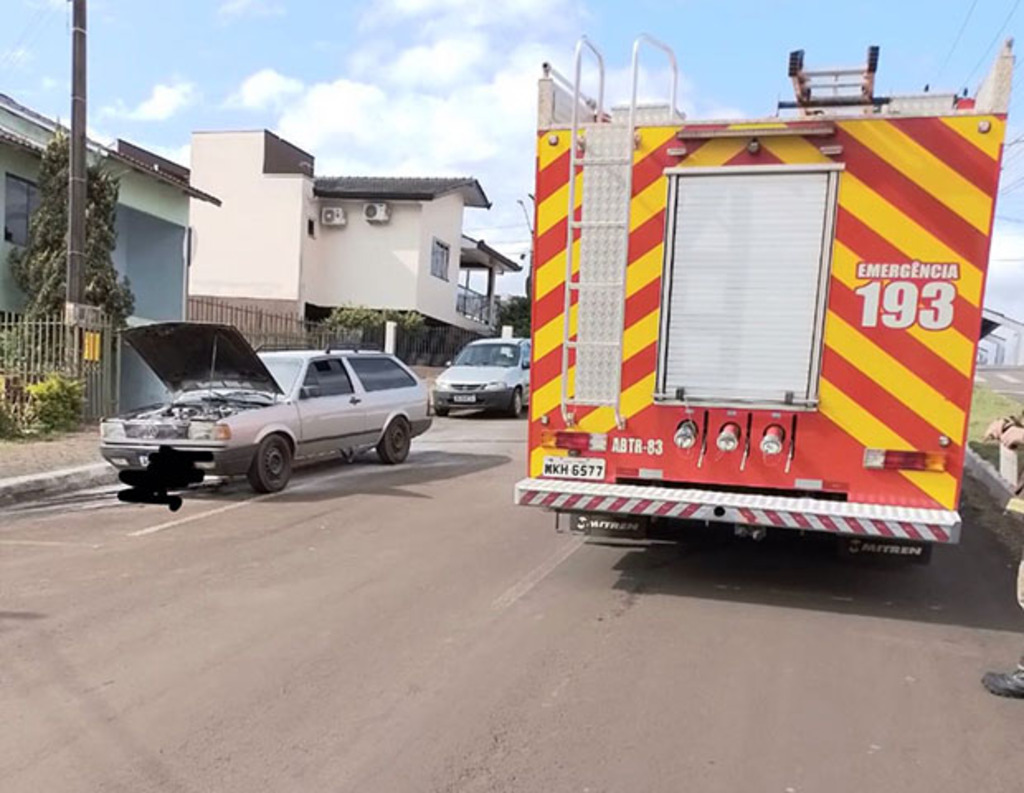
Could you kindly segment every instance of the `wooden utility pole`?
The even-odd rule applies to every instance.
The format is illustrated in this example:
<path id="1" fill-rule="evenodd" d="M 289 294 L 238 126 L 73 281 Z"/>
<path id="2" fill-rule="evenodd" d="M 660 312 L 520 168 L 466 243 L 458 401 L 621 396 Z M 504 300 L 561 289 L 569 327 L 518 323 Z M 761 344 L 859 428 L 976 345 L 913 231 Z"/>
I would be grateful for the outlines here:
<path id="1" fill-rule="evenodd" d="M 86 0 L 71 0 L 73 7 L 72 36 L 73 47 L 72 58 L 72 92 L 68 215 L 69 219 L 68 250 L 66 280 L 66 299 L 69 304 L 81 304 L 84 299 L 84 256 L 86 244 L 86 230 L 85 226 L 87 191 L 86 134 L 87 114 L 87 84 L 86 33 L 87 15 Z"/>

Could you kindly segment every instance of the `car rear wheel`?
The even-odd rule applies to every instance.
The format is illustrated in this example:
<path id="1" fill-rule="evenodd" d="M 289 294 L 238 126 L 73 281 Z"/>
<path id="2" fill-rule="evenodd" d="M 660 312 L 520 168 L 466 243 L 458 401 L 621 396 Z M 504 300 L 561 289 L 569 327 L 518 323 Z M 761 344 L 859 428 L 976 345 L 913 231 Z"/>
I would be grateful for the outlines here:
<path id="1" fill-rule="evenodd" d="M 247 474 L 247 478 L 254 491 L 261 493 L 272 493 L 281 491 L 289 482 L 292 470 L 292 453 L 290 444 L 283 436 L 274 434 L 264 438 L 258 446 Z"/>
<path id="2" fill-rule="evenodd" d="M 410 452 L 412 435 L 411 428 L 407 420 L 402 417 L 397 417 L 389 424 L 376 448 L 379 459 L 385 464 L 392 465 L 404 462 Z"/>

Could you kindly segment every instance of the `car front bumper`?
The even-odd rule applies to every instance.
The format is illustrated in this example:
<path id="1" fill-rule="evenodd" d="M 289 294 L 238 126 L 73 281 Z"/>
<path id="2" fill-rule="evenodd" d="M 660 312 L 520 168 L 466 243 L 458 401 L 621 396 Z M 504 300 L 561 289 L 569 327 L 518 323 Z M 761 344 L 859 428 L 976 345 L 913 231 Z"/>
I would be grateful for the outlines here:
<path id="1" fill-rule="evenodd" d="M 255 451 L 255 446 L 230 447 L 168 444 L 173 450 L 185 452 L 207 452 L 213 454 L 212 462 L 198 462 L 195 466 L 209 475 L 222 477 L 243 475 L 248 471 Z M 104 459 L 114 467 L 120 469 L 143 469 L 148 465 L 150 456 L 159 450 L 159 445 L 134 444 L 130 443 L 101 443 L 100 452 Z"/>
<path id="2" fill-rule="evenodd" d="M 461 409 L 507 409 L 511 404 L 513 393 L 513 389 L 502 389 L 504 390 L 476 391 L 447 391 L 435 390 L 433 394 L 433 403 L 435 407 L 448 410 Z"/>

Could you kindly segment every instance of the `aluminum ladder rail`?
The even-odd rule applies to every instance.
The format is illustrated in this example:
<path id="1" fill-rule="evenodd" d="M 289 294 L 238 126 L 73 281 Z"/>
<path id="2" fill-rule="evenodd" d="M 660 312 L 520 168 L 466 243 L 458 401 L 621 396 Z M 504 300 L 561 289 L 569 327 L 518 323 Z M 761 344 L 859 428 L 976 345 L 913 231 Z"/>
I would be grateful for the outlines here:
<path id="1" fill-rule="evenodd" d="M 618 428 L 626 426 L 621 409 L 621 377 L 625 320 L 626 287 L 633 178 L 634 153 L 638 144 L 637 125 L 640 49 L 645 43 L 662 50 L 668 57 L 672 73 L 668 121 L 674 120 L 679 75 L 674 54 L 665 44 L 645 34 L 635 40 L 632 53 L 631 100 L 627 124 L 606 121 L 603 110 L 604 68 L 602 54 L 583 36 L 575 46 L 573 105 L 570 147 L 563 348 L 561 388 L 561 413 L 567 427 L 576 424 L 572 406 L 613 407 Z M 581 67 L 584 47 L 594 53 L 600 69 L 599 97 L 593 124 L 586 127 L 587 138 L 580 142 Z M 575 219 L 576 186 L 575 181 L 577 167 L 582 174 L 594 168 L 593 176 L 583 178 L 584 198 L 580 221 Z M 578 282 L 573 282 L 573 244 L 576 229 L 580 229 L 580 270 Z M 578 294 L 577 340 L 571 337 L 570 316 L 573 290 Z M 576 350 L 576 377 L 574 393 L 570 397 L 568 379 L 570 350 Z M 578 156 L 582 146 L 584 157 Z"/>

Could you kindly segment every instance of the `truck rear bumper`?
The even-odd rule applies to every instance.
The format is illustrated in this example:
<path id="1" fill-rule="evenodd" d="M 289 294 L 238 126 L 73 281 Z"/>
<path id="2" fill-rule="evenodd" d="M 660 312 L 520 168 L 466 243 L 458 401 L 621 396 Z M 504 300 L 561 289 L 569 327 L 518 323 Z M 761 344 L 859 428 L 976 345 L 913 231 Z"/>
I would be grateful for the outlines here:
<path id="1" fill-rule="evenodd" d="M 709 521 L 829 533 L 843 535 L 952 544 L 959 542 L 961 523 L 959 514 L 953 511 L 748 494 L 706 490 L 669 488 L 531 478 L 520 481 L 515 487 L 515 503 L 569 513 L 598 513 Z"/>

